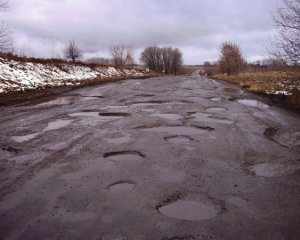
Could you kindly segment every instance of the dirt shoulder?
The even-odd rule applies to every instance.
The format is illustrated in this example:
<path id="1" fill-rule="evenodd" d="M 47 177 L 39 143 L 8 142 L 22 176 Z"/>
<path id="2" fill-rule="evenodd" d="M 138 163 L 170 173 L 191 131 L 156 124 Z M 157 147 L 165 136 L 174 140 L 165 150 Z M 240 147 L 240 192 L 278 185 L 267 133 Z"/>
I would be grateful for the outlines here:
<path id="1" fill-rule="evenodd" d="M 230 82 L 237 84 L 250 91 L 262 95 L 269 97 L 275 102 L 283 106 L 293 110 L 300 111 L 300 72 L 273 72 L 242 73 L 242 74 L 232 76 L 234 75 L 229 76 L 221 74 L 215 75 L 212 77 L 215 79 L 222 80 Z"/>
<path id="2" fill-rule="evenodd" d="M 4 93 L 0 93 L 0 106 L 6 106 L 18 104 L 27 105 L 31 105 L 38 104 L 50 100 L 54 98 L 58 95 L 63 94 L 75 89 L 84 87 L 109 83 L 118 82 L 123 80 L 134 79 L 145 79 L 158 76 L 154 74 L 149 74 L 141 77 L 128 77 L 130 76 L 124 77 L 125 76 L 120 77 L 101 79 L 98 78 L 82 81 L 80 85 L 64 86 L 46 86 L 42 88 L 29 89 L 22 91 L 13 91 Z"/>

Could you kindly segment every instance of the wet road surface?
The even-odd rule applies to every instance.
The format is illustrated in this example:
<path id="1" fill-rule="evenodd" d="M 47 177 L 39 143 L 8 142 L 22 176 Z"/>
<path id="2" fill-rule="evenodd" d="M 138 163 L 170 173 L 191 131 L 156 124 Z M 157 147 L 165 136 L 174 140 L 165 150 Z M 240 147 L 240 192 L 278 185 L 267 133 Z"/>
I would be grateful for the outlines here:
<path id="1" fill-rule="evenodd" d="M 211 239 L 300 239 L 300 116 L 274 106 L 265 100 L 244 91 L 237 86 L 196 76 L 189 77 L 165 77 L 140 80 L 128 80 L 117 83 L 81 88 L 61 95 L 50 101 L 28 106 L 1 107 L 0 126 L 0 239 L 93 239 L 97 240 L 150 239 L 172 240 Z"/>

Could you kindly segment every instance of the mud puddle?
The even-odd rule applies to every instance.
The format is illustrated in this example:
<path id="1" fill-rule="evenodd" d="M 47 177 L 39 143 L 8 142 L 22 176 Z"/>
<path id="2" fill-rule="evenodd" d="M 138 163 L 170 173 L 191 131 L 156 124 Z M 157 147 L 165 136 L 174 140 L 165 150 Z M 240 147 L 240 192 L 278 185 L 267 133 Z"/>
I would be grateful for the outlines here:
<path id="1" fill-rule="evenodd" d="M 69 120 L 56 120 L 58 121 L 54 121 L 47 124 L 49 125 L 43 130 L 44 132 L 47 131 L 59 129 L 69 125 L 72 122 Z"/>
<path id="2" fill-rule="evenodd" d="M 199 112 L 199 113 L 192 114 L 191 117 L 193 117 L 194 120 L 200 122 L 216 123 L 225 124 L 233 124 L 234 122 L 230 120 L 226 119 L 217 118 L 211 117 L 211 114 L 208 114 Z"/>
<path id="3" fill-rule="evenodd" d="M 189 142 L 194 140 L 188 136 L 184 136 L 180 135 L 182 136 L 170 136 L 163 138 L 167 141 L 174 144 L 188 143 Z"/>
<path id="4" fill-rule="evenodd" d="M 195 127 L 177 126 L 169 126 L 165 127 L 160 127 L 148 128 L 143 129 L 143 131 L 154 132 L 165 132 L 169 134 L 176 135 L 195 135 L 207 133 L 208 131 L 207 129 L 203 129 Z"/>
<path id="5" fill-rule="evenodd" d="M 178 114 L 162 114 L 156 113 L 158 114 L 151 114 L 151 116 L 158 117 L 169 120 L 178 120 L 183 118 L 184 117 Z"/>
<path id="6" fill-rule="evenodd" d="M 108 186 L 106 189 L 113 193 L 119 193 L 128 192 L 134 189 L 135 188 L 135 184 L 131 182 L 127 181 L 121 181 L 114 183 Z"/>
<path id="7" fill-rule="evenodd" d="M 256 176 L 267 177 L 277 177 L 294 174 L 300 170 L 300 166 L 296 166 L 280 164 L 263 163 L 259 163 L 249 168 L 249 170 L 255 174 Z"/>
<path id="8" fill-rule="evenodd" d="M 225 108 L 217 107 L 213 107 L 211 108 L 207 108 L 206 111 L 212 113 L 226 111 L 226 109 Z"/>
<path id="9" fill-rule="evenodd" d="M 240 99 L 236 101 L 239 103 L 245 105 L 259 108 L 264 109 L 266 109 L 270 107 L 270 106 L 266 104 L 261 101 L 252 99 Z"/>
<path id="10" fill-rule="evenodd" d="M 112 152 L 106 153 L 102 156 L 108 160 L 115 161 L 134 161 L 143 160 L 145 157 L 145 155 L 137 151 L 123 151 L 119 152 Z"/>
<path id="11" fill-rule="evenodd" d="M 164 215 L 169 217 L 178 219 L 194 221 L 198 220 L 206 220 L 214 217 L 218 214 L 218 210 L 213 207 L 206 205 L 205 204 L 193 201 L 182 200 L 178 200 L 170 204 L 163 206 L 158 209 L 160 213 Z"/>
<path id="12" fill-rule="evenodd" d="M 218 102 L 222 100 L 222 98 L 216 97 L 212 98 L 209 100 L 216 102 Z"/>
<path id="13" fill-rule="evenodd" d="M 57 121 L 50 122 L 46 128 L 40 132 L 23 136 L 13 136 L 12 139 L 16 142 L 23 142 L 28 141 L 35 138 L 36 137 L 41 134 L 48 131 L 55 130 L 68 126 L 73 121 L 67 120 L 55 120 Z"/>

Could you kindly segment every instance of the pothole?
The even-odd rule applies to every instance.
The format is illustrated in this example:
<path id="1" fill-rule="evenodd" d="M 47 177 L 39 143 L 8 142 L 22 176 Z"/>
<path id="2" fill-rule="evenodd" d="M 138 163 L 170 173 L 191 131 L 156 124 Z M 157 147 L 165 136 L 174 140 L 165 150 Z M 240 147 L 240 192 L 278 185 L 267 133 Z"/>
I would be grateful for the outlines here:
<path id="1" fill-rule="evenodd" d="M 98 116 L 109 117 L 127 117 L 132 115 L 130 113 L 122 112 L 102 112 L 98 114 L 100 115 Z"/>
<path id="2" fill-rule="evenodd" d="M 256 176 L 267 177 L 277 177 L 286 175 L 290 175 L 296 173 L 300 170 L 300 166 L 287 165 L 281 164 L 261 163 L 260 163 L 248 168 L 250 169 L 249 170 L 255 174 Z"/>
<path id="3" fill-rule="evenodd" d="M 164 127 L 159 127 L 147 128 L 143 129 L 143 131 L 154 132 L 165 132 L 172 135 L 195 135 L 204 134 L 208 132 L 209 130 L 196 127 L 178 126 L 168 126 Z"/>
<path id="4" fill-rule="evenodd" d="M 222 100 L 223 99 L 218 97 L 214 97 L 210 99 L 211 101 L 218 102 Z"/>
<path id="5" fill-rule="evenodd" d="M 44 130 L 44 132 L 47 131 L 59 129 L 69 125 L 72 122 L 69 120 L 58 120 L 48 123 L 48 125 Z"/>
<path id="6" fill-rule="evenodd" d="M 206 111 L 209 112 L 213 113 L 218 112 L 226 111 L 226 109 L 221 107 L 213 107 L 211 108 L 207 108 Z"/>
<path id="7" fill-rule="evenodd" d="M 162 214 L 169 217 L 178 219 L 194 221 L 205 220 L 210 219 L 214 217 L 218 214 L 218 210 L 215 208 L 199 202 L 194 201 L 182 200 L 178 200 L 170 204 L 158 208 L 158 211 Z"/>
<path id="8" fill-rule="evenodd" d="M 119 181 L 109 185 L 106 189 L 108 189 L 110 192 L 115 193 L 119 193 L 128 192 L 134 189 L 135 188 L 135 184 L 133 182 L 127 181 Z"/>
<path id="9" fill-rule="evenodd" d="M 181 135 L 176 135 L 174 136 L 170 136 L 163 138 L 167 141 L 171 143 L 177 144 L 186 143 L 187 143 L 194 140 L 195 139 L 190 138 L 192 137 Z"/>
<path id="10" fill-rule="evenodd" d="M 131 141 L 131 135 L 127 134 L 121 134 L 119 135 L 115 136 L 117 137 L 104 138 L 104 140 L 108 143 L 115 144 L 119 144 L 126 143 L 130 141 Z"/>
<path id="11" fill-rule="evenodd" d="M 258 108 L 265 109 L 269 108 L 269 105 L 266 104 L 261 101 L 253 99 L 240 99 L 236 101 L 239 103 L 245 105 L 254 107 Z"/>
<path id="12" fill-rule="evenodd" d="M 293 148 L 296 149 L 300 149 L 300 130 L 292 129 L 283 129 L 275 128 L 269 127 L 271 128 L 267 128 L 264 133 L 265 137 L 285 147 Z"/>
<path id="13" fill-rule="evenodd" d="M 202 122 L 214 123 L 227 124 L 233 124 L 234 122 L 230 120 L 221 118 L 211 117 L 211 114 L 203 113 L 199 112 L 191 115 L 193 117 L 195 121 Z"/>
<path id="14" fill-rule="evenodd" d="M 152 94 L 139 94 L 134 96 L 138 97 L 153 97 L 156 95 Z"/>
<path id="15" fill-rule="evenodd" d="M 99 112 L 91 111 L 81 111 L 83 112 L 79 112 L 68 114 L 68 115 L 72 117 L 91 117 L 98 118 L 99 116 Z"/>
<path id="16" fill-rule="evenodd" d="M 41 133 L 33 133 L 35 134 L 31 134 L 22 136 L 13 136 L 12 139 L 16 142 L 23 142 L 28 141 L 34 138 L 40 134 Z"/>
<path id="17" fill-rule="evenodd" d="M 162 114 L 151 114 L 151 116 L 158 117 L 169 120 L 178 120 L 183 118 L 181 115 L 177 114 L 169 114 L 166 113 Z"/>
<path id="18" fill-rule="evenodd" d="M 7 158 L 13 156 L 21 151 L 22 150 L 11 147 L 3 147 L 1 148 L 0 149 L 0 158 Z"/>
<path id="19" fill-rule="evenodd" d="M 112 161 L 132 161 L 143 160 L 145 157 L 145 155 L 137 151 L 121 151 L 119 152 L 112 152 L 106 153 L 102 156 L 105 158 Z"/>
<path id="20" fill-rule="evenodd" d="M 104 98 L 104 97 L 100 95 L 98 96 L 82 96 L 83 100 L 87 101 L 96 100 L 101 99 L 99 98 Z"/>

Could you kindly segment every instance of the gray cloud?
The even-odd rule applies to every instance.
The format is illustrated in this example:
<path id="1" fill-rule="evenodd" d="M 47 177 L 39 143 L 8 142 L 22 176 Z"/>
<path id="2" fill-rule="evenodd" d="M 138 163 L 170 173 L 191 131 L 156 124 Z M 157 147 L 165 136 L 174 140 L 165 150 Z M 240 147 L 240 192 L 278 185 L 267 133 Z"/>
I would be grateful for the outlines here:
<path id="1" fill-rule="evenodd" d="M 1 13 L 0 17 L 6 20 L 11 26 L 15 33 L 15 39 L 19 48 L 23 48 L 28 55 L 48 57 L 54 52 L 60 55 L 64 45 L 73 38 L 88 56 L 98 55 L 108 55 L 107 50 L 111 45 L 122 44 L 131 46 L 139 51 L 149 45 L 170 45 L 182 48 L 186 64 L 196 64 L 201 63 L 205 60 L 215 60 L 218 56 L 218 47 L 222 41 L 235 41 L 240 45 L 245 55 L 248 59 L 262 58 L 264 54 L 264 45 L 274 34 L 274 29 L 270 13 L 280 5 L 281 0 L 254 0 L 250 1 L 240 0 L 119 0 L 10 0 L 11 9 L 7 12 Z"/>

